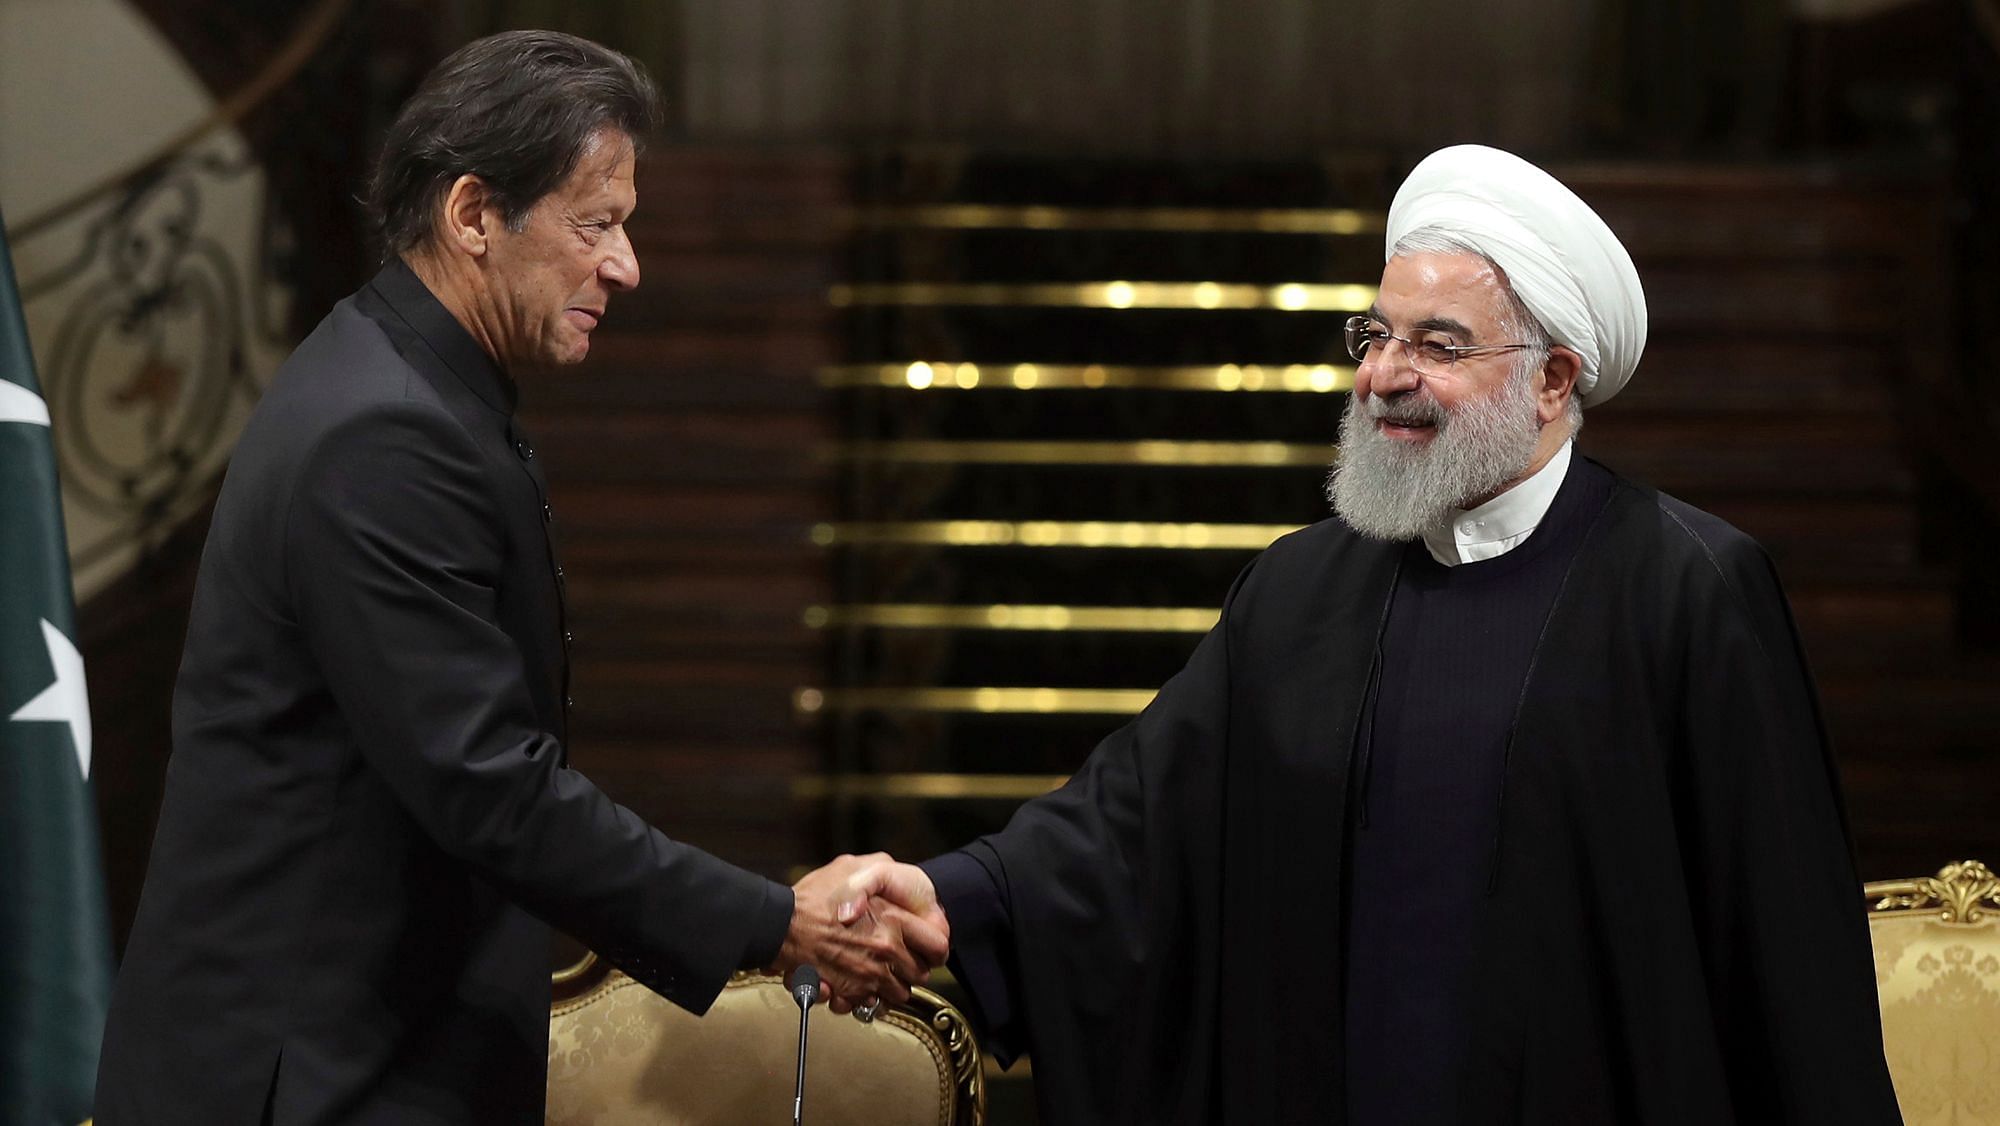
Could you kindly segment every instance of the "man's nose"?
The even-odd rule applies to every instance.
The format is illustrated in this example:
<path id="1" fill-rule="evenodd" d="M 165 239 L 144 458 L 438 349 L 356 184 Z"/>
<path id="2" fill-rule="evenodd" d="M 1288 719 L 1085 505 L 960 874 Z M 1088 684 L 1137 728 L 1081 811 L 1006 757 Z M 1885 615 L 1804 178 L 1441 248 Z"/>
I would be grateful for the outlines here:
<path id="1" fill-rule="evenodd" d="M 614 228 L 614 242 L 604 260 L 600 263 L 598 275 L 610 287 L 616 289 L 635 289 L 640 283 L 640 271 L 635 251 L 628 235 L 622 225 Z"/>
<path id="2" fill-rule="evenodd" d="M 1358 366 L 1356 385 L 1370 395 L 1391 395 L 1416 389 L 1421 384 L 1421 377 L 1408 362 L 1407 351 L 1397 342 L 1370 349 L 1367 358 Z"/>

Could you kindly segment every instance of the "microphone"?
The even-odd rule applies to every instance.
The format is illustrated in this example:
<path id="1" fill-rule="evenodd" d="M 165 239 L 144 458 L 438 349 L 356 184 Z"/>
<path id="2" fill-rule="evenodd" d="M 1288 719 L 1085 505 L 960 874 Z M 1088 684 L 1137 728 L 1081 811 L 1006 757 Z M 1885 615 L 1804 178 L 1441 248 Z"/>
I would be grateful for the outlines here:
<path id="1" fill-rule="evenodd" d="M 787 980 L 788 989 L 801 1010 L 799 1029 L 794 1105 L 792 1121 L 794 1126 L 801 1126 L 806 1067 L 808 1020 L 811 1008 L 817 999 L 820 981 L 816 968 L 802 963 L 792 971 Z"/>

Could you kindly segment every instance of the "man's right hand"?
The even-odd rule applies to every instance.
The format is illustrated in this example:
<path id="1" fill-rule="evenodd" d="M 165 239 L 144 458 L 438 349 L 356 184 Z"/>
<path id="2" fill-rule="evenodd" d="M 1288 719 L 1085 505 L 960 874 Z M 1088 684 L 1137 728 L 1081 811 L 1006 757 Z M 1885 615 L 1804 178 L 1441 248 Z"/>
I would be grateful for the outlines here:
<path id="1" fill-rule="evenodd" d="M 782 976 L 801 963 L 816 967 L 835 1011 L 842 1013 L 876 998 L 896 1004 L 908 1000 L 910 986 L 922 983 L 949 953 L 949 928 L 934 899 L 905 906 L 876 894 L 890 887 L 913 890 L 918 879 L 927 890 L 929 881 L 918 870 L 880 853 L 862 857 L 843 856 L 804 877 L 794 886 L 795 904 L 791 926 L 773 968 Z M 896 898 L 910 900 L 922 897 L 906 892 Z"/>

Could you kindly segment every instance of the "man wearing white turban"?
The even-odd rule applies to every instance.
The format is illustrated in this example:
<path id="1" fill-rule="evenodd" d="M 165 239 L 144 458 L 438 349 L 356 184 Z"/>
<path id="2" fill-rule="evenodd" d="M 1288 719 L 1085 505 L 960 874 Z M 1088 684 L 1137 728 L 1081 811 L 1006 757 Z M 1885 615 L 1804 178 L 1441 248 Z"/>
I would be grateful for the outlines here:
<path id="1" fill-rule="evenodd" d="M 1859 886 L 1812 686 L 1771 564 L 1756 543 L 1721 521 L 1570 452 L 1585 407 L 1608 401 L 1634 374 L 1646 337 L 1645 297 L 1629 255 L 1599 217 L 1557 180 L 1507 153 L 1461 145 L 1418 164 L 1391 206 L 1385 267 L 1374 307 L 1346 325 L 1358 367 L 1330 492 L 1338 516 L 1278 541 L 1236 579 L 1218 624 L 1142 715 L 1107 739 L 1063 789 L 1023 806 L 1005 830 L 922 865 L 953 924 L 954 966 L 997 1057 L 1032 1054 L 1044 1122 L 1454 1124 L 1880 1124 L 1900 1121 L 1883 1056 Z M 933 889 L 902 873 L 877 890 L 912 902 Z"/>

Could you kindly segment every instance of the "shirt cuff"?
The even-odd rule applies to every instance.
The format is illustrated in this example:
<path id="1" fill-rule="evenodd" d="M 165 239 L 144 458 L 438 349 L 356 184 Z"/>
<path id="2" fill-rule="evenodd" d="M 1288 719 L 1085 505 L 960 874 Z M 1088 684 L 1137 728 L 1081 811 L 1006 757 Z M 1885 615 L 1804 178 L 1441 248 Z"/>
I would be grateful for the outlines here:
<path id="1" fill-rule="evenodd" d="M 741 969 L 758 970 L 768 968 L 776 961 L 785 939 L 789 933 L 795 906 L 793 890 L 774 881 L 767 881 L 764 900 L 759 909 L 752 940 L 740 965 Z"/>
<path id="2" fill-rule="evenodd" d="M 967 850 L 958 850 L 922 862 L 917 866 L 930 877 L 949 923 L 956 943 L 966 938 L 984 938 L 1008 927 L 1007 907 L 1000 890 L 1000 885 L 986 865 Z"/>
<path id="3" fill-rule="evenodd" d="M 931 878 L 952 931 L 952 950 L 947 964 L 966 992 L 969 1012 L 981 1036 L 982 1048 L 1005 1069 L 1025 1050 L 1024 1038 L 1016 1023 L 1014 948 L 1009 908 L 997 873 L 998 861 L 983 842 L 976 842 L 966 849 L 936 857 L 919 865 Z"/>

